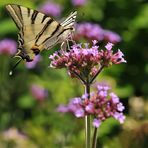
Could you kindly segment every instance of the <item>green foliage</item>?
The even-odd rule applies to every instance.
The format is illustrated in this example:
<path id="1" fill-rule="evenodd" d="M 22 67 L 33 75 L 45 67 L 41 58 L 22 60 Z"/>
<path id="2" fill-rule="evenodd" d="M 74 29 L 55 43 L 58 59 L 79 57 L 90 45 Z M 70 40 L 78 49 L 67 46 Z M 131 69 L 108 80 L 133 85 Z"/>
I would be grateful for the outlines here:
<path id="1" fill-rule="evenodd" d="M 28 147 L 33 148 L 50 148 L 80 148 L 84 147 L 84 127 L 83 120 L 76 119 L 70 115 L 62 115 L 56 112 L 56 108 L 59 104 L 68 102 L 68 99 L 74 97 L 79 96 L 83 94 L 83 88 L 76 79 L 70 79 L 65 70 L 56 70 L 48 68 L 50 62 L 48 58 L 49 54 L 55 50 L 56 48 L 50 51 L 44 51 L 42 55 L 42 60 L 35 69 L 30 70 L 25 68 L 25 66 L 22 62 L 16 69 L 14 75 L 10 77 L 8 74 L 13 60 L 9 57 L 0 55 L 0 131 L 0 147 L 9 148 L 24 148 Z M 85 6 L 79 7 L 75 7 L 67 0 L 57 0 L 63 7 L 63 13 L 62 17 L 68 14 L 71 10 L 78 9 L 78 22 L 88 21 L 100 24 L 104 28 L 112 30 L 120 34 L 123 41 L 116 46 L 119 46 L 125 55 L 128 64 L 110 67 L 109 69 L 105 69 L 97 80 L 104 81 L 108 80 L 110 84 L 121 98 L 121 99 L 127 103 L 130 96 L 142 96 L 146 98 L 148 97 L 148 90 L 147 92 L 148 84 L 148 46 L 147 42 L 148 30 L 148 5 L 145 0 L 131 0 L 127 1 L 123 0 L 88 0 L 88 2 Z M 0 2 L 0 39 L 7 38 L 11 38 L 17 41 L 17 34 L 18 30 L 4 8 L 6 3 L 16 3 L 25 6 L 37 9 L 43 2 L 38 0 L 33 1 L 27 0 L 22 0 L 18 1 L 14 0 L 6 0 Z M 122 148 L 122 139 L 126 139 L 118 137 L 121 131 L 119 124 L 115 120 L 111 119 L 104 123 L 98 131 L 99 136 L 98 143 L 103 145 L 104 148 Z M 34 99 L 30 92 L 30 86 L 33 84 L 38 84 L 44 87 L 48 90 L 48 98 L 41 102 Z M 4 131 L 14 127 L 17 129 L 19 134 L 26 135 L 25 139 L 18 138 L 19 136 L 15 139 L 6 139 L 4 136 Z"/>

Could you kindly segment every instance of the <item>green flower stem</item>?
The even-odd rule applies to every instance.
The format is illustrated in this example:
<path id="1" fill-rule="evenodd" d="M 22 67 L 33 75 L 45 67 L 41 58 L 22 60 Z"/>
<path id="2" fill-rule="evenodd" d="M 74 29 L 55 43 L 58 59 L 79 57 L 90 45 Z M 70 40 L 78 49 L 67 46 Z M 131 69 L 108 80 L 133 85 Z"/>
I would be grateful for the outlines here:
<path id="1" fill-rule="evenodd" d="M 85 142 L 85 148 L 91 148 L 91 126 L 90 128 L 91 123 L 91 119 L 90 115 L 86 115 L 85 118 L 85 140 L 86 144 Z M 89 95 L 88 96 L 88 100 L 90 97 L 90 86 L 88 82 L 85 86 L 85 94 Z"/>
<path id="2" fill-rule="evenodd" d="M 106 65 L 102 65 L 93 78 L 90 80 L 90 84 L 92 84 L 95 79 L 98 75 L 103 69 L 105 66 Z"/>
<path id="3" fill-rule="evenodd" d="M 91 148 L 91 133 L 90 120 L 91 120 L 90 115 L 89 116 L 85 116 L 85 136 L 86 140 L 85 138 L 86 142 L 85 140 L 86 143 L 85 148 Z"/>
<path id="4" fill-rule="evenodd" d="M 81 80 L 82 84 L 86 85 L 86 84 L 85 80 L 81 77 L 82 76 L 77 73 L 77 72 L 73 71 L 73 74 L 75 74 L 75 76 Z"/>
<path id="5" fill-rule="evenodd" d="M 92 144 L 92 148 L 96 148 L 97 142 L 97 128 L 95 128 L 94 131 Z"/>

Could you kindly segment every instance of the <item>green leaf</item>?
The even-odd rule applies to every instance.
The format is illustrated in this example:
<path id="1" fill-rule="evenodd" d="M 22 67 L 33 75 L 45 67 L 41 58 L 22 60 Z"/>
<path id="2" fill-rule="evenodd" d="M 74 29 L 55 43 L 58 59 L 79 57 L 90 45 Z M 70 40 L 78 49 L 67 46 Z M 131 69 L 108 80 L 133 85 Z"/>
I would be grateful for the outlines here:
<path id="1" fill-rule="evenodd" d="M 35 104 L 35 100 L 29 96 L 25 96 L 21 97 L 18 101 L 19 102 L 17 102 L 20 107 L 25 109 L 28 108 L 32 108 Z"/>

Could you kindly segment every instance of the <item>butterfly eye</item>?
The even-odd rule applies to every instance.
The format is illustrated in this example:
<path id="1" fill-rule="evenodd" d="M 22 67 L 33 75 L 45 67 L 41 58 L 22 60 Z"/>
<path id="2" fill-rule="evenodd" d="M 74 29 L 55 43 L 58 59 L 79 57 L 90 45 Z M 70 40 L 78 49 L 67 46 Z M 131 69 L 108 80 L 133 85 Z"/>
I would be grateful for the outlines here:
<path id="1" fill-rule="evenodd" d="M 75 28 L 73 27 L 70 29 L 73 31 L 75 31 Z"/>

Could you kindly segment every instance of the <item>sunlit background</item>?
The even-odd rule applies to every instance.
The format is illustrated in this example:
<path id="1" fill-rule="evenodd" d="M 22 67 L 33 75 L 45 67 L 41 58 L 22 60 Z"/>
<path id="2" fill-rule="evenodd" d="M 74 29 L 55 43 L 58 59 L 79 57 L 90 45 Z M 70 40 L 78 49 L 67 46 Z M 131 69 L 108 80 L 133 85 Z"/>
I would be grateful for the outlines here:
<path id="1" fill-rule="evenodd" d="M 41 56 L 36 57 L 33 63 L 28 63 L 22 62 L 14 71 L 13 75 L 9 77 L 9 72 L 15 61 L 11 58 L 17 50 L 17 36 L 18 30 L 13 21 L 6 11 L 5 5 L 9 3 L 14 3 L 38 10 L 48 15 L 53 16 L 58 22 L 69 15 L 71 11 L 78 10 L 75 38 L 76 42 L 89 42 L 93 39 L 98 39 L 100 45 L 110 42 L 115 43 L 115 50 L 120 48 L 125 55 L 125 59 L 127 60 L 127 64 L 116 65 L 105 69 L 97 79 L 99 81 L 108 83 L 118 95 L 125 106 L 126 122 L 122 125 L 113 119 L 109 119 L 102 124 L 98 131 L 98 148 L 148 148 L 148 88 L 148 4 L 147 0 L 60 0 L 48 1 L 34 0 L 4 0 L 0 0 L 0 148 L 83 148 L 85 142 L 84 123 L 83 119 L 77 119 L 70 114 L 62 114 L 55 111 L 58 105 L 67 103 L 69 99 L 83 94 L 84 90 L 83 86 L 75 79 L 71 79 L 68 75 L 66 71 L 62 69 L 58 70 L 49 68 L 50 62 L 49 55 L 60 48 L 60 45 L 50 50 L 46 50 L 42 52 Z"/>

